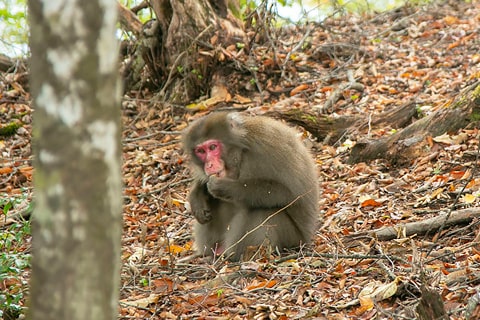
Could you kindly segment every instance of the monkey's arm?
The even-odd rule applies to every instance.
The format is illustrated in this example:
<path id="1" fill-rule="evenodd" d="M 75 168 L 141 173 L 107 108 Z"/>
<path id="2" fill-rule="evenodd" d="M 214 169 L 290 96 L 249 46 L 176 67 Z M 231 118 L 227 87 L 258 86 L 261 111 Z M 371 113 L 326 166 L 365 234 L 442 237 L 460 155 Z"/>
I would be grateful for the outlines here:
<path id="1" fill-rule="evenodd" d="M 238 202 L 253 208 L 272 208 L 285 206 L 293 200 L 294 196 L 287 186 L 278 182 L 270 180 L 254 179 L 242 180 L 238 180 L 226 178 L 219 178 L 215 176 L 210 176 L 207 184 L 208 192 L 215 198 L 229 202 Z"/>
<path id="2" fill-rule="evenodd" d="M 208 222 L 212 219 L 211 209 L 208 201 L 210 197 L 205 184 L 197 180 L 192 187 L 191 191 L 189 195 L 189 201 L 191 208 L 192 213 L 197 220 L 200 224 L 204 224 Z"/>

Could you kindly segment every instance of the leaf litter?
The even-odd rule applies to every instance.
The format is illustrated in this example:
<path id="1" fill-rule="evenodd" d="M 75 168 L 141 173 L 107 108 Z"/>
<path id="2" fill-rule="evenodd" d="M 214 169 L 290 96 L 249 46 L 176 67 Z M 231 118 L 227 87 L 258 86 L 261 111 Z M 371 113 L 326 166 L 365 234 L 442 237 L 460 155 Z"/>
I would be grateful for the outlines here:
<path id="1" fill-rule="evenodd" d="M 333 116 L 373 115 L 400 105 L 406 101 L 414 101 L 421 117 L 448 106 L 464 87 L 478 79 L 480 74 L 479 2 L 450 2 L 424 7 L 405 7 L 372 16 L 351 15 L 327 19 L 321 23 L 286 27 L 271 35 L 273 41 L 256 41 L 249 56 L 237 48 L 224 48 L 225 58 L 242 66 L 253 59 L 258 69 L 252 82 L 252 74 L 231 73 L 216 97 L 192 104 L 188 113 L 184 107 L 155 103 L 148 92 L 127 92 L 122 103 L 124 195 L 120 319 L 362 319 L 417 318 L 415 311 L 425 286 L 439 294 L 450 319 L 464 319 L 479 314 L 480 255 L 478 219 L 480 176 L 477 169 L 479 138 L 478 127 L 474 126 L 429 139 L 429 148 L 408 165 L 396 167 L 382 159 L 352 165 L 347 163 L 348 153 L 356 141 L 366 137 L 373 139 L 393 134 L 397 128 L 386 126 L 357 130 L 330 144 L 314 141 L 308 131 L 303 134 L 316 159 L 322 196 L 318 207 L 324 218 L 311 245 L 283 256 L 265 251 L 255 260 L 238 264 L 200 259 L 183 259 L 192 254 L 192 217 L 188 212 L 187 193 L 191 179 L 179 141 L 179 135 L 189 122 L 215 108 L 249 109 L 251 114 L 281 113 L 292 108 Z M 0 193 L 18 194 L 27 189 L 31 201 L 31 106 L 23 74 L 9 74 L 1 77 L 0 124 L 21 123 L 15 132 L 1 137 Z M 431 232 L 407 235 L 406 224 L 426 221 L 453 210 L 471 210 L 472 219 Z M 370 232 L 392 226 L 396 234 L 392 240 L 380 240 Z M 21 205 L 10 211 L 0 228 L 5 228 L 18 217 Z"/>

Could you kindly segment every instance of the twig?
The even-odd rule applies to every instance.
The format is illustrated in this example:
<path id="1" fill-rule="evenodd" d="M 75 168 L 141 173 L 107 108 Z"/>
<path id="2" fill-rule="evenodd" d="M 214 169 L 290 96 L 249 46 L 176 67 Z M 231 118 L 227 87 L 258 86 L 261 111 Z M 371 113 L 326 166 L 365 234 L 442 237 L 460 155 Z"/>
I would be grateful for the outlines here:
<path id="1" fill-rule="evenodd" d="M 227 252 L 238 244 L 251 234 L 256 231 L 260 228 L 262 227 L 270 220 L 275 216 L 291 206 L 297 201 L 303 197 L 307 194 L 311 192 L 311 190 L 303 194 L 298 196 L 284 207 L 271 214 L 258 225 L 254 228 L 245 233 L 240 239 L 228 247 L 224 250 L 224 253 Z"/>
<path id="2" fill-rule="evenodd" d="M 307 29 L 304 35 L 294 47 L 293 49 L 289 51 L 282 65 L 282 68 L 281 79 L 284 79 L 285 77 L 286 64 L 289 62 L 291 55 L 301 48 L 305 41 L 308 37 L 313 29 L 314 28 L 310 26 L 312 25 L 308 25 L 307 28 Z"/>
<path id="3" fill-rule="evenodd" d="M 193 178 L 186 178 L 188 179 L 183 179 L 179 181 L 170 183 L 160 188 L 149 191 L 142 194 L 138 195 L 139 198 L 143 198 L 153 194 L 155 193 L 159 193 L 163 191 L 168 188 L 187 183 L 193 181 Z M 124 199 L 128 199 L 131 197 L 127 196 L 124 196 Z"/>
<path id="4" fill-rule="evenodd" d="M 176 72 L 176 68 L 181 59 L 185 56 L 189 49 L 191 49 L 192 44 L 197 42 L 203 35 L 213 27 L 213 25 L 209 25 L 194 39 L 193 40 L 188 49 L 180 53 L 175 60 L 171 68 L 167 79 L 164 86 L 162 88 L 157 96 L 158 97 L 164 97 L 163 101 L 165 102 L 165 93 L 167 89 L 170 85 L 172 81 L 174 73 Z"/>
<path id="5" fill-rule="evenodd" d="M 145 135 L 139 137 L 133 138 L 124 139 L 123 141 L 127 143 L 150 138 L 151 137 L 161 134 L 168 135 L 179 135 L 182 133 L 179 131 L 158 131 L 153 133 Z"/>
<path id="6" fill-rule="evenodd" d="M 452 204 L 449 208 L 447 213 L 445 217 L 445 219 L 437 232 L 437 234 L 441 234 L 441 233 L 444 229 L 445 228 L 450 217 L 453 211 L 460 198 L 467 186 L 475 176 L 478 170 L 478 165 L 480 156 L 480 141 L 479 139 L 479 144 L 477 148 L 475 163 L 475 166 L 474 166 L 470 176 L 469 179 L 466 179 L 464 185 L 463 185 L 461 190 L 457 194 L 456 198 Z M 434 248 L 434 246 L 431 246 L 425 257 L 427 258 L 430 255 Z M 432 224 L 432 227 L 428 230 L 427 234 L 429 233 L 434 226 Z"/>

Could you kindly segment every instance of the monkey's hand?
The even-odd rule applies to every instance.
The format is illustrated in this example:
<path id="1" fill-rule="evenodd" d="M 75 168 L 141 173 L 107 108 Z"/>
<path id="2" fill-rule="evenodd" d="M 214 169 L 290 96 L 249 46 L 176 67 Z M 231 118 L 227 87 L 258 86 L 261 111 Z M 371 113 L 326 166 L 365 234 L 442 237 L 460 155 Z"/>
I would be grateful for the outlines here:
<path id="1" fill-rule="evenodd" d="M 192 213 L 197 220 L 200 224 L 204 224 L 212 220 L 212 216 L 210 208 L 208 201 L 209 196 L 206 192 L 205 187 L 206 186 L 199 183 L 193 186 L 193 188 L 189 196 L 189 201 Z"/>
<path id="2" fill-rule="evenodd" d="M 204 203 L 195 203 L 195 206 L 192 202 L 191 205 L 191 210 L 193 214 L 196 219 L 200 224 L 204 224 L 212 220 L 212 215 L 210 209 L 207 204 L 206 202 Z"/>
<path id="3" fill-rule="evenodd" d="M 207 188 L 212 197 L 231 203 L 240 203 L 250 208 L 278 208 L 286 205 L 291 201 L 295 199 L 295 197 L 287 186 L 274 180 L 258 179 L 246 179 L 242 180 L 226 178 L 221 178 L 214 175 L 208 177 Z"/>
<path id="4" fill-rule="evenodd" d="M 234 191 L 236 184 L 233 179 L 225 178 L 220 178 L 214 175 L 211 175 L 207 183 L 207 188 L 209 193 L 215 198 L 225 201 L 229 202 L 233 202 L 235 199 L 234 194 L 235 196 L 235 191 Z"/>

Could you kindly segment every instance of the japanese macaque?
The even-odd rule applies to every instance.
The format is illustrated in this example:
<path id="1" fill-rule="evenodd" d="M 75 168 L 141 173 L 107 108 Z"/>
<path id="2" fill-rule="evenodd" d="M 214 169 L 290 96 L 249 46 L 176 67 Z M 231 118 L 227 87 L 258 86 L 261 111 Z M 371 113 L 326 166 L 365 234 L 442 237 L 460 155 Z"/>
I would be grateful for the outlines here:
<path id="1" fill-rule="evenodd" d="M 269 118 L 260 116 L 252 117 L 238 113 L 217 112 L 193 122 L 183 135 L 184 149 L 189 156 L 194 176 L 194 181 L 189 196 L 191 210 L 197 221 L 194 226 L 194 235 L 197 253 L 201 255 L 219 255 L 223 254 L 231 260 L 245 259 L 244 255 L 248 247 L 266 245 L 279 250 L 296 247 L 310 241 L 316 229 L 319 216 L 317 209 L 318 201 L 318 188 L 316 168 L 310 153 L 300 140 L 296 131 L 283 123 Z"/>

